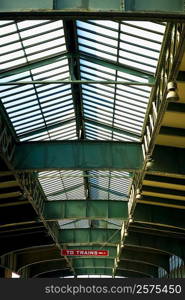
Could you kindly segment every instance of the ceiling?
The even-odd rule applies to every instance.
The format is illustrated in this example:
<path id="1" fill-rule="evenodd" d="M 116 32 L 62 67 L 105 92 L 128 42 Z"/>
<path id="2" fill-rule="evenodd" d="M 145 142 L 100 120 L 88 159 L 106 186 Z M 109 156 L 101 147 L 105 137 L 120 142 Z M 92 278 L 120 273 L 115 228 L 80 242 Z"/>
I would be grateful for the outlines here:
<path id="1" fill-rule="evenodd" d="M 1 134 L 0 204 L 1 210 L 0 239 L 3 246 L 1 250 L 1 265 L 10 267 L 24 277 L 59 277 L 96 274 L 131 277 L 158 277 L 158 266 L 169 272 L 169 258 L 172 254 L 183 258 L 182 250 L 184 246 L 184 205 L 185 195 L 184 180 L 185 176 L 184 167 L 185 128 L 184 107 L 184 73 L 185 69 L 184 42 L 184 24 L 175 24 L 160 22 L 139 21 L 81 20 L 36 20 L 0 21 L 1 52 L 0 56 Z M 75 249 L 100 249 L 109 250 L 109 257 L 95 258 L 90 257 L 84 258 L 64 257 L 60 255 L 60 248 Z M 167 85 L 168 81 L 177 81 L 179 102 L 167 101 Z M 127 167 L 119 167 L 119 154 L 121 161 L 127 161 Z M 53 163 L 56 157 L 63 163 L 62 167 Z M 139 162 L 138 155 L 142 150 L 142 158 Z M 99 165 L 93 168 L 95 162 Z"/>

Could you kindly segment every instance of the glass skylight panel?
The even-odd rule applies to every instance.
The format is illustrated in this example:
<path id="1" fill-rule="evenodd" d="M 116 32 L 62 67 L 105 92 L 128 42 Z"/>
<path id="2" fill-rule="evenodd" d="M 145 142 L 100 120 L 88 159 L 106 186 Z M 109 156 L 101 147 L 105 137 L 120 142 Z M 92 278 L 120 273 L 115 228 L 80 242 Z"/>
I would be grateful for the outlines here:
<path id="1" fill-rule="evenodd" d="M 52 171 L 48 172 L 40 172 L 39 175 L 39 180 L 47 197 L 48 201 L 56 200 L 60 200 L 81 199 L 85 199 L 85 194 L 84 190 L 82 172 L 80 171 Z"/>
<path id="2" fill-rule="evenodd" d="M 80 60 L 81 80 L 107 80 L 141 82 L 146 83 L 146 86 L 125 86 L 120 84 L 116 85 L 86 84 L 82 84 L 82 90 L 84 114 L 85 118 L 90 118 L 95 121 L 101 121 L 113 128 L 116 126 L 121 129 L 129 131 L 141 135 L 142 128 L 151 89 L 147 84 L 149 80 L 149 73 L 155 73 L 165 26 L 157 25 L 150 22 L 141 22 L 120 22 L 111 22 L 95 20 L 97 21 L 77 21 L 77 28 L 79 48 L 82 54 L 82 58 Z M 89 125 L 85 127 L 86 129 L 86 136 L 90 139 L 102 139 L 107 139 L 111 135 L 100 129 Z M 97 57 L 109 62 L 111 60 L 122 66 L 123 72 L 113 69 L 95 63 Z M 131 72 L 124 72 L 124 66 L 137 71 L 141 71 L 141 76 L 137 75 Z M 110 139 L 120 139 L 121 135 L 113 132 Z M 88 60 L 89 56 L 93 56 L 94 62 Z M 134 139 L 130 139 L 125 136 L 125 140 L 129 141 Z M 83 56 L 86 52 L 86 60 Z"/>
<path id="3" fill-rule="evenodd" d="M 74 126 L 63 132 L 62 129 L 50 133 L 46 127 L 55 122 L 62 122 L 75 118 L 72 96 L 71 85 L 55 84 L 48 85 L 34 84 L 36 85 L 10 86 L 2 87 L 1 97 L 8 114 L 20 139 L 25 140 L 37 140 L 62 139 L 67 138 L 72 139 L 76 139 L 76 130 Z M 11 42 L 12 29 L 15 31 L 17 40 L 15 46 L 20 47 L 20 51 L 8 54 L 4 50 L 4 54 L 1 59 L 7 58 L 6 55 L 11 55 L 10 66 L 11 68 L 15 62 L 15 67 L 21 63 L 16 61 L 22 55 L 26 66 L 29 59 L 28 55 L 39 55 L 43 59 L 44 55 L 51 56 L 56 55 L 56 51 L 61 54 L 66 49 L 64 36 L 63 21 L 24 21 L 12 24 L 3 32 L 3 37 L 6 37 L 5 44 Z M 42 66 L 38 67 L 26 72 L 19 73 L 6 77 L 2 77 L 1 81 L 11 81 L 54 80 L 67 79 L 70 77 L 69 72 L 68 59 L 60 57 L 57 60 Z M 42 128 L 42 133 L 36 131 Z M 43 131 L 45 126 L 45 133 Z"/>

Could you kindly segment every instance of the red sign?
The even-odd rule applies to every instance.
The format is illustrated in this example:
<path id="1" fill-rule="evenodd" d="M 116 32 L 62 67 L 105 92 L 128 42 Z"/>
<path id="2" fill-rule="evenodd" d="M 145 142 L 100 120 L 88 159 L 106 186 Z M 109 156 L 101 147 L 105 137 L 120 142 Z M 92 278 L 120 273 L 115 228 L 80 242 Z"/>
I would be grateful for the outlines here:
<path id="1" fill-rule="evenodd" d="M 67 256 L 109 256 L 109 251 L 105 250 L 88 250 L 82 249 L 84 250 L 80 250 L 74 249 L 76 250 L 70 249 L 65 249 L 61 250 L 61 255 L 64 256 L 64 255 Z"/>

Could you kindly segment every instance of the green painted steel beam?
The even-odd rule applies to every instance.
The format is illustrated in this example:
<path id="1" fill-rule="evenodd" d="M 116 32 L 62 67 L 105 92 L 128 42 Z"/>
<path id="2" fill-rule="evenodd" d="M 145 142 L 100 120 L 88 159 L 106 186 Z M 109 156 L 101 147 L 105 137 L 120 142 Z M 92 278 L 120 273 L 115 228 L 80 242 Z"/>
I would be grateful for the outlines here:
<path id="1" fill-rule="evenodd" d="M 44 209 L 43 214 L 45 219 L 49 221 L 59 220 L 64 219 L 116 219 L 127 220 L 128 216 L 128 204 L 126 201 L 100 200 L 64 200 L 60 201 L 49 201 L 44 204 Z"/>
<path id="2" fill-rule="evenodd" d="M 158 0 L 153 1 L 141 0 L 134 0 L 136 1 L 129 0 L 125 0 L 125 10 L 132 11 L 145 11 L 145 13 L 148 11 L 153 11 L 160 12 L 158 11 L 171 12 L 169 11 L 174 12 L 180 11 L 183 12 L 184 10 L 183 5 L 184 7 L 184 1 L 182 0 L 175 0 L 177 1 L 169 0 L 162 0 L 164 1 Z"/>
<path id="3" fill-rule="evenodd" d="M 169 256 L 167 255 L 156 253 L 147 252 L 146 250 L 144 251 L 138 251 L 134 249 L 130 248 L 124 247 L 120 256 L 120 260 L 122 261 L 127 260 L 134 262 L 140 262 L 144 264 L 147 264 L 163 268 L 164 269 L 168 272 L 169 270 Z"/>
<path id="4" fill-rule="evenodd" d="M 134 222 L 144 223 L 149 224 L 155 224 L 161 226 L 184 229 L 185 231 L 185 215 L 183 210 L 172 208 L 170 208 L 155 206 L 147 204 L 139 204 L 141 203 L 137 204 L 134 213 Z"/>
<path id="5" fill-rule="evenodd" d="M 172 147 L 160 146 L 156 145 L 158 146 L 155 146 L 154 151 L 152 157 L 153 161 L 153 165 L 147 171 L 152 174 L 157 174 L 155 175 L 161 174 L 168 175 L 166 174 L 177 175 L 185 175 L 185 149 Z"/>
<path id="6" fill-rule="evenodd" d="M 41 0 L 27 0 L 26 2 L 23 0 L 16 0 L 12 2 L 11 0 L 2 0 L 0 6 L 0 11 L 12 11 L 16 10 L 20 11 L 27 10 L 33 11 L 36 10 L 41 12 L 47 10 L 52 11 L 62 10 L 63 12 L 67 11 L 67 12 L 72 10 L 76 12 L 84 11 L 97 12 L 101 11 L 110 12 L 139 11 L 145 11 L 145 14 L 147 11 L 160 12 L 158 11 L 165 12 L 172 12 L 177 11 L 183 12 L 184 6 L 184 0 L 178 0 L 175 1 L 171 0 L 162 0 L 164 1 L 157 0 L 148 2 L 147 0 L 125 0 L 123 5 L 123 0 L 108 0 L 105 2 L 101 2 L 98 0 L 54 0 L 45 0 L 44 2 Z"/>
<path id="7" fill-rule="evenodd" d="M 72 264 L 74 268 L 74 269 L 89 268 L 103 268 L 107 269 L 115 267 L 114 266 L 114 259 L 100 258 L 96 258 L 90 257 L 92 258 L 82 258 L 74 259 L 72 260 Z"/>
<path id="8" fill-rule="evenodd" d="M 145 274 L 155 278 L 158 277 L 158 267 L 149 265 L 143 263 L 137 262 L 124 261 L 120 261 L 117 268 L 120 270 L 132 270 L 132 271 Z"/>
<path id="9" fill-rule="evenodd" d="M 110 229 L 98 229 L 100 228 L 94 229 L 86 228 L 82 228 L 80 229 L 63 229 L 59 231 L 58 237 L 59 241 L 62 244 L 75 245 L 86 245 L 84 244 L 95 245 L 97 244 L 102 245 L 100 248 L 103 246 L 110 245 L 115 245 L 119 243 L 120 242 L 121 234 L 120 230 Z"/>
<path id="10" fill-rule="evenodd" d="M 112 276 L 112 269 L 98 268 L 84 268 L 80 269 L 76 269 L 75 271 L 77 275 L 108 275 Z"/>
<path id="11" fill-rule="evenodd" d="M 141 143 L 135 143 L 111 141 L 57 141 L 51 142 L 23 142 L 16 145 L 14 157 L 12 163 L 16 170 L 33 171 L 38 171 L 56 169 L 62 169 L 85 170 L 89 169 L 116 170 L 129 170 L 127 171 L 139 170 L 142 168 L 143 158 Z"/>
<path id="12" fill-rule="evenodd" d="M 174 238 L 169 238 L 165 236 L 164 237 L 156 236 L 158 235 L 146 234 L 137 232 L 129 232 L 128 236 L 125 239 L 124 243 L 126 246 L 138 248 L 140 247 L 145 249 L 152 250 L 156 252 L 157 251 L 171 255 L 175 255 L 181 257 L 183 260 L 185 257 L 185 242 L 182 240 L 178 240 Z"/>

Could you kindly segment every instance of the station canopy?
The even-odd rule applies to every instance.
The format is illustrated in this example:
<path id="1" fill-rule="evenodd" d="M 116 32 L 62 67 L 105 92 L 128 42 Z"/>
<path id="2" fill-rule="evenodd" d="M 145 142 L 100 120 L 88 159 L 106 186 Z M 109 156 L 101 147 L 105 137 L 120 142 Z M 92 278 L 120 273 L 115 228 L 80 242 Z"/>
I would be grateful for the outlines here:
<path id="1" fill-rule="evenodd" d="M 151 90 L 155 82 L 155 75 L 166 25 L 160 22 L 133 21 L 81 20 L 77 21 L 65 20 L 36 20 L 12 21 L 0 21 L 0 90 L 2 106 L 9 119 L 17 141 L 88 140 L 140 142 L 143 134 Z M 123 171 L 95 170 L 55 170 L 37 173 L 39 180 L 48 201 L 59 200 L 117 200 L 128 201 L 129 194 L 134 174 Z M 58 221 L 61 229 L 94 227 L 98 228 L 121 229 L 123 220 L 90 220 L 73 219 Z"/>

